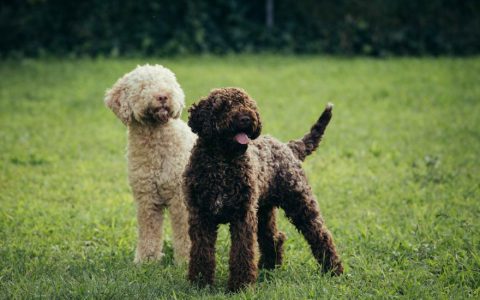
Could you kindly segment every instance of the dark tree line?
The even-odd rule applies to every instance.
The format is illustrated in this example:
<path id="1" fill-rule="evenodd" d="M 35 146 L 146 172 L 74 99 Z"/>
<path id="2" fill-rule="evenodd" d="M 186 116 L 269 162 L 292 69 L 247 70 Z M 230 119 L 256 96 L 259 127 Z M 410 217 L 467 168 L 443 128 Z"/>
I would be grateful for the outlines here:
<path id="1" fill-rule="evenodd" d="M 480 1 L 476 0 L 274 0 L 256 1 L 252 0 L 158 1 L 134 0 L 90 0 L 76 1 L 54 0 L 3 0 L 0 4 L 0 55 L 34 56 L 43 54 L 64 55 L 165 55 L 189 53 L 213 53 L 275 51 L 287 53 L 316 53 L 386 55 L 464 55 L 480 53 Z"/>

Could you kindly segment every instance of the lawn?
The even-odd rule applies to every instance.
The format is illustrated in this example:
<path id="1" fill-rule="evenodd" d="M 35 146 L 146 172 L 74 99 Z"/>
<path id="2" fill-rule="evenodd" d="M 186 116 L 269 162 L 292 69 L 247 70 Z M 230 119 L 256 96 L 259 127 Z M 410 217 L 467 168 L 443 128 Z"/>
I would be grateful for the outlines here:
<path id="1" fill-rule="evenodd" d="M 480 298 L 480 58 L 402 58 L 381 60 L 362 58 L 252 56 L 124 59 L 32 60 L 0 61 L 0 298 L 216 298 L 303 299 L 330 298 Z M 132 263 L 136 239 L 135 208 L 127 181 L 125 152 L 126 144 L 125 128 L 103 104 L 103 93 L 119 76 L 146 62 L 164 64 L 175 72 L 187 96 L 187 106 L 207 94 L 212 87 L 241 86 L 257 100 L 264 123 L 264 132 L 285 141 L 303 136 L 329 101 L 335 104 L 333 117 L 320 148 L 303 163 L 326 222 L 332 232 L 346 268 L 345 274 L 337 278 L 322 276 L 303 238 L 282 215 L 280 226 L 287 235 L 285 265 L 271 272 L 261 271 L 256 285 L 234 295 L 225 294 L 228 266 L 229 237 L 227 227 L 222 225 L 218 243 L 216 284 L 206 289 L 191 287 L 186 279 L 186 266 L 173 264 L 170 227 L 166 227 L 165 256 L 161 263 L 136 266 Z"/>

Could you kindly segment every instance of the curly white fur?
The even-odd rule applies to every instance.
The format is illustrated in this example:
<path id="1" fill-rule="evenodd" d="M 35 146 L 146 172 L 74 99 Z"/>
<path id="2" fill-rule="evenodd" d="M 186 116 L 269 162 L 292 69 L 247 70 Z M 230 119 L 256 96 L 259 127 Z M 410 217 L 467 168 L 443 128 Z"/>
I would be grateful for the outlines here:
<path id="1" fill-rule="evenodd" d="M 111 89 L 107 90 L 105 97 L 105 103 L 128 128 L 128 162 L 129 180 L 137 205 L 138 240 L 135 258 L 135 262 L 139 263 L 152 260 L 158 260 L 162 257 L 163 233 L 163 220 L 165 207 L 169 209 L 172 226 L 175 257 L 176 261 L 187 261 L 189 256 L 190 244 L 188 233 L 188 213 L 185 205 L 182 187 L 183 182 L 182 173 L 188 161 L 196 136 L 185 123 L 179 117 L 185 105 L 183 91 L 177 82 L 174 74 L 168 69 L 159 65 L 139 66 L 131 72 L 126 74 L 117 81 Z"/>

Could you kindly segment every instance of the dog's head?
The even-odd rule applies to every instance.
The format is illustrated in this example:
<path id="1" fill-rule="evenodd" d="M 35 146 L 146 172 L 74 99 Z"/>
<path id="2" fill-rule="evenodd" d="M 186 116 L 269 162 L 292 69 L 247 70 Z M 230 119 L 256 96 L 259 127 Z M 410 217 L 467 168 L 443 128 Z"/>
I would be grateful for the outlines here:
<path id="1" fill-rule="evenodd" d="M 260 135 L 262 126 L 255 101 L 246 94 L 243 90 L 236 88 L 213 89 L 207 97 L 201 99 L 198 103 L 193 105 L 189 110 L 190 114 L 188 124 L 191 128 L 193 132 L 198 134 L 199 138 L 228 147 L 232 147 L 236 149 L 247 149 L 249 141 L 255 139 Z"/>
<path id="2" fill-rule="evenodd" d="M 182 110 L 185 106 L 184 93 L 177 81 L 173 72 L 163 66 L 157 65 L 146 65 L 138 67 L 129 73 L 118 79 L 111 89 L 107 90 L 104 101 L 106 105 L 110 108 L 125 125 L 129 125 L 134 121 L 144 125 L 153 125 L 166 123 L 171 118 L 179 118 L 181 114 Z"/>

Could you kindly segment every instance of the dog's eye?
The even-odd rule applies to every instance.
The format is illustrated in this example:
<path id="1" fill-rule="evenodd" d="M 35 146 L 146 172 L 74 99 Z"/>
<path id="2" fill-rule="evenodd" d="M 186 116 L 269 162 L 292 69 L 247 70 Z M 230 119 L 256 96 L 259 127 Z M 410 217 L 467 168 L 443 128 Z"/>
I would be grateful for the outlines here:
<path id="1" fill-rule="evenodd" d="M 220 99 L 216 99 L 218 100 L 214 101 L 213 105 L 214 109 L 221 109 L 225 106 L 225 102 L 227 102 Z"/>
<path id="2" fill-rule="evenodd" d="M 219 107 L 221 108 L 230 107 L 232 103 L 232 101 L 230 100 L 224 100 L 226 101 L 222 101 L 221 105 Z"/>

